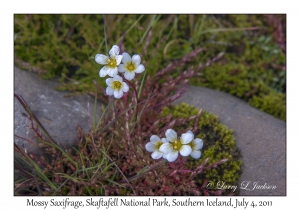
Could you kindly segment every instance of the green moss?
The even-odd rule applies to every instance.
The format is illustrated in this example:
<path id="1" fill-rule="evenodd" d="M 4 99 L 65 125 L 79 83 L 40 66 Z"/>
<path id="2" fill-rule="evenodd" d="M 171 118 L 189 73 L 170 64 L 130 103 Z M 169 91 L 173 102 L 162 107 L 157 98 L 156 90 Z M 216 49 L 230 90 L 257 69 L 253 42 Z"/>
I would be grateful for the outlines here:
<path id="1" fill-rule="evenodd" d="M 203 77 L 199 79 L 194 79 L 193 84 L 207 87 L 223 91 L 236 96 L 247 101 L 252 105 L 272 115 L 285 121 L 286 119 L 286 104 L 285 85 L 286 75 L 284 70 L 275 68 L 274 66 L 284 66 L 285 62 L 285 56 L 278 47 L 270 42 L 270 37 L 261 36 L 251 42 L 248 40 L 240 40 L 235 47 L 238 48 L 242 48 L 237 56 L 235 49 L 233 53 L 228 53 L 224 56 L 223 60 L 208 67 L 203 70 Z"/>
<path id="2" fill-rule="evenodd" d="M 273 93 L 269 95 L 264 95 L 260 97 L 253 97 L 249 102 L 252 106 L 256 107 L 264 111 L 273 115 L 274 116 L 285 120 L 286 116 L 286 97 L 284 94 L 278 93 Z"/>
<path id="3" fill-rule="evenodd" d="M 220 181 L 226 182 L 227 184 L 236 185 L 241 172 L 241 168 L 242 161 L 239 159 L 241 158 L 239 150 L 235 147 L 235 139 L 231 130 L 230 130 L 225 126 L 219 123 L 217 117 L 207 112 L 203 111 L 198 125 L 199 133 L 196 134 L 196 137 L 203 139 L 204 145 L 202 151 L 202 157 L 197 160 L 190 158 L 190 166 L 193 167 L 197 166 L 203 162 L 207 158 L 209 158 L 209 164 L 214 163 L 224 158 L 228 158 L 230 160 L 216 168 L 208 170 L 203 174 L 197 178 L 197 183 L 202 184 L 204 180 L 207 180 L 216 183 Z M 162 114 L 166 116 L 171 114 L 177 118 L 185 118 L 196 115 L 198 111 L 198 109 L 183 103 L 181 105 L 173 106 L 166 107 Z M 193 126 L 193 122 L 191 122 L 190 125 L 183 125 L 176 129 L 185 129 L 189 126 Z"/>
<path id="4" fill-rule="evenodd" d="M 142 61 L 146 68 L 149 75 L 153 75 L 168 65 L 172 60 L 181 58 L 195 49 L 201 47 L 205 49 L 199 57 L 178 68 L 176 74 L 180 74 L 190 66 L 198 67 L 200 63 L 204 63 L 221 52 L 225 53 L 224 57 L 213 65 L 202 70 L 201 76 L 193 78 L 191 84 L 203 86 L 223 91 L 241 98 L 256 107 L 285 121 L 285 95 L 286 74 L 285 69 L 286 57 L 272 35 L 275 29 L 268 23 L 264 15 L 189 15 L 184 14 L 176 15 L 120 15 L 106 15 L 108 48 L 120 42 L 124 33 L 126 32 L 123 44 L 127 52 L 131 54 L 143 54 Z M 98 73 L 101 67 L 94 60 L 95 53 L 107 53 L 104 41 L 103 26 L 103 15 L 90 15 L 15 15 L 14 22 L 14 44 L 16 64 L 24 68 L 29 68 L 16 60 L 28 63 L 32 67 L 47 71 L 42 75 L 46 80 L 56 76 L 60 77 L 61 85 L 58 89 L 76 91 L 85 93 L 94 91 L 93 79 L 104 86 L 106 81 L 98 77 Z M 148 29 L 151 29 L 151 37 L 148 36 Z M 274 15 L 279 18 L 283 15 Z"/>

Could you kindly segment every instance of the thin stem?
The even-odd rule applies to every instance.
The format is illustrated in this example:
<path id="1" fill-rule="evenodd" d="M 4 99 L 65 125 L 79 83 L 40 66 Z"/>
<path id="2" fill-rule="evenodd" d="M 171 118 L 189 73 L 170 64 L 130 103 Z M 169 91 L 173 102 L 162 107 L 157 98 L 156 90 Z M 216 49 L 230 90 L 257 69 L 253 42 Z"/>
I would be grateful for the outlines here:
<path id="1" fill-rule="evenodd" d="M 33 113 L 30 108 L 26 101 L 19 95 L 18 94 L 14 94 L 14 97 L 18 98 L 17 99 L 23 107 L 28 114 L 32 124 L 34 120 L 35 122 L 42 130 L 48 137 L 52 143 L 56 144 L 56 142 L 54 140 L 43 126 Z"/>
<path id="2" fill-rule="evenodd" d="M 35 147 L 39 147 L 37 144 L 30 140 L 22 137 L 15 134 L 13 135 L 16 136 L 16 137 L 26 141 L 35 146 Z"/>
<path id="3" fill-rule="evenodd" d="M 222 32 L 237 31 L 246 31 L 257 30 L 266 29 L 266 27 L 249 27 L 247 28 L 221 28 L 211 29 L 205 30 L 199 33 L 199 35 L 206 34 L 204 33 L 217 32 Z"/>
<path id="4" fill-rule="evenodd" d="M 109 103 L 106 107 L 101 116 L 97 124 L 96 128 L 98 128 L 103 118 L 106 114 L 107 110 L 110 106 L 111 102 L 110 104 L 110 100 Z"/>
<path id="5" fill-rule="evenodd" d="M 153 92 L 153 88 L 154 89 L 153 87 L 149 95 L 149 96 L 146 100 L 146 102 L 143 107 L 138 117 L 138 121 L 140 121 L 141 116 L 145 108 L 150 97 Z"/>
<path id="6" fill-rule="evenodd" d="M 115 105 L 115 101 L 116 101 L 114 97 L 112 95 L 111 98 L 113 106 L 113 119 L 115 119 L 117 115 L 117 110 Z M 116 125 L 115 123 L 114 128 Z"/>
<path id="7" fill-rule="evenodd" d="M 134 85 L 129 82 L 123 75 L 122 77 L 127 84 L 133 88 L 135 93 L 136 99 L 136 105 L 134 107 L 134 111 L 136 112 L 135 117 L 135 122 L 137 121 L 138 113 L 138 107 L 137 105 L 139 104 L 138 99 L 139 101 L 139 96 L 136 89 Z M 130 122 L 131 124 L 132 122 L 132 118 Z"/>
<path id="8" fill-rule="evenodd" d="M 36 187 L 38 191 L 38 195 L 42 195 L 41 191 L 39 187 L 36 175 L 35 171 L 33 169 L 34 178 L 36 185 Z"/>
<path id="9" fill-rule="evenodd" d="M 135 107 L 140 104 L 147 102 L 147 100 L 144 100 L 140 102 L 135 105 L 128 108 L 121 113 L 115 118 L 109 122 L 106 126 L 99 131 L 100 133 L 107 129 L 116 119 L 124 114 L 129 110 Z M 158 95 L 156 94 L 150 97 L 148 98 L 152 98 Z"/>
<path id="10" fill-rule="evenodd" d="M 138 105 L 137 107 L 138 103 L 138 94 L 136 89 L 125 77 L 125 81 L 127 81 L 127 82 L 134 90 L 136 98 L 136 105 L 135 110 L 134 110 L 136 114 L 135 115 L 135 123 L 137 121 L 138 111 Z"/>
<path id="11" fill-rule="evenodd" d="M 106 52 L 108 53 L 107 39 L 106 34 L 106 15 L 103 15 L 104 29 L 104 37 L 106 48 Z"/>
<path id="12" fill-rule="evenodd" d="M 139 173 L 136 175 L 128 179 L 120 181 L 120 183 L 122 183 L 135 180 L 143 176 L 148 172 L 153 170 L 167 161 L 167 159 L 166 161 L 165 159 L 161 161 L 152 166 L 146 170 L 140 173 Z"/>
<path id="13" fill-rule="evenodd" d="M 143 75 L 143 76 L 139 90 L 138 94 L 138 98 L 140 98 L 141 91 L 144 84 L 144 83 L 146 76 L 147 69 L 146 69 Z"/>
<path id="14" fill-rule="evenodd" d="M 115 162 L 101 149 L 99 150 L 114 164 L 117 169 L 121 174 L 124 178 L 128 184 L 130 184 L 129 181 L 121 170 Z M 132 190 L 134 194 L 135 196 L 136 194 L 133 188 L 130 186 L 130 187 Z"/>
<path id="15" fill-rule="evenodd" d="M 94 111 L 93 126 L 94 130 L 96 127 L 95 128 L 96 124 L 96 118 L 97 114 L 96 116 L 97 101 L 97 87 L 96 90 L 95 96 L 94 107 Z"/>
<path id="16" fill-rule="evenodd" d="M 133 29 L 136 25 L 141 19 L 144 15 L 144 14 L 140 16 L 130 27 L 125 33 L 128 34 L 132 29 L 132 27 Z M 122 37 L 118 39 L 116 43 L 119 43 L 122 39 L 124 37 Z"/>

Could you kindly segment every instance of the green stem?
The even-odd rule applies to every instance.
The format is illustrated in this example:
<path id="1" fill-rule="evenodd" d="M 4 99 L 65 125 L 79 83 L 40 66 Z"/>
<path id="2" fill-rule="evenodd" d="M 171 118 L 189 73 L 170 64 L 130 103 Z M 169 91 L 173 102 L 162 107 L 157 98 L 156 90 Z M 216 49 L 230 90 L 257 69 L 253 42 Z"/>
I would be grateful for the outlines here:
<path id="1" fill-rule="evenodd" d="M 103 15 L 104 29 L 104 38 L 106 47 L 106 51 L 108 55 L 108 53 L 107 39 L 106 34 L 106 15 Z"/>
<path id="2" fill-rule="evenodd" d="M 97 87 L 96 90 L 95 96 L 94 107 L 94 112 L 93 125 L 94 130 L 96 127 L 96 114 L 97 100 Z"/>
<path id="3" fill-rule="evenodd" d="M 133 88 L 135 93 L 136 98 L 137 102 L 136 100 L 136 105 L 134 109 L 135 115 L 135 121 L 137 121 L 138 111 L 138 105 L 137 107 L 138 103 L 138 94 L 136 88 L 125 78 L 124 80 Z M 131 121 L 130 123 L 132 123 L 132 118 Z"/>
<path id="4" fill-rule="evenodd" d="M 96 128 L 98 128 L 102 120 L 106 113 L 108 108 L 110 107 L 111 103 L 111 101 L 109 101 L 109 103 L 106 107 L 101 116 L 97 124 Z"/>
<path id="5" fill-rule="evenodd" d="M 126 180 L 119 181 L 121 182 L 119 183 L 129 182 L 137 179 L 142 177 L 143 176 L 148 172 L 153 170 L 159 166 L 165 163 L 166 162 L 168 161 L 164 159 L 165 160 L 162 160 L 149 168 L 143 171 L 143 169 L 136 175 Z"/>

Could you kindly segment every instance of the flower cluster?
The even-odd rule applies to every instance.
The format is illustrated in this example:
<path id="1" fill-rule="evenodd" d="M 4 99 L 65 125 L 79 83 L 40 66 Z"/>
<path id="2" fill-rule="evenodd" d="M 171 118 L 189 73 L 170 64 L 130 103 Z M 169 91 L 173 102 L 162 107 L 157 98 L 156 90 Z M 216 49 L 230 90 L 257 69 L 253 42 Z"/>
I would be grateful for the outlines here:
<path id="1" fill-rule="evenodd" d="M 111 78 L 106 79 L 106 83 L 108 86 L 106 90 L 106 95 L 114 95 L 115 98 L 121 98 L 125 91 L 126 93 L 129 89 L 128 85 L 124 82 L 122 77 L 118 75 L 119 72 L 123 73 L 126 80 L 130 81 L 135 77 L 135 73 L 142 73 L 145 69 L 144 65 L 141 63 L 141 59 L 139 55 L 134 55 L 131 57 L 128 53 L 124 52 L 119 56 L 120 48 L 116 45 L 114 45 L 109 52 L 109 56 L 101 54 L 96 54 L 95 61 L 99 64 L 104 65 L 99 72 L 100 77 L 110 76 Z"/>
<path id="2" fill-rule="evenodd" d="M 162 157 L 166 159 L 170 162 L 171 162 L 175 161 L 178 157 L 179 153 L 183 156 L 187 156 L 191 155 L 194 159 L 197 159 L 201 157 L 201 154 L 200 149 L 202 149 L 203 145 L 203 141 L 199 138 L 194 139 L 194 134 L 190 131 L 187 132 L 181 135 L 181 136 L 178 140 L 177 134 L 174 130 L 170 129 L 168 129 L 165 134 L 167 138 L 163 138 L 161 139 L 156 135 L 152 135 L 150 139 L 150 142 L 147 143 L 145 147 L 148 152 L 152 152 L 151 157 L 154 159 L 158 159 Z"/>

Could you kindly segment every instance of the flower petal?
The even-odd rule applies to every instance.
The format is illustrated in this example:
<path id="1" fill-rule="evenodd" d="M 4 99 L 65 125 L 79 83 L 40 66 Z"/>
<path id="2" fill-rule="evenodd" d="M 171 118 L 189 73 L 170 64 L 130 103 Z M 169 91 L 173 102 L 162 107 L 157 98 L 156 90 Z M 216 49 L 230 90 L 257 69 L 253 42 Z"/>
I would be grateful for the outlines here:
<path id="1" fill-rule="evenodd" d="M 194 159 L 199 159 L 201 156 L 201 152 L 198 150 L 196 150 L 192 152 L 191 155 Z"/>
<path id="2" fill-rule="evenodd" d="M 193 140 L 194 146 L 194 150 L 198 150 L 202 149 L 203 145 L 203 141 L 199 138 L 197 138 Z"/>
<path id="3" fill-rule="evenodd" d="M 104 65 L 108 63 L 108 56 L 101 54 L 96 54 L 95 57 L 95 61 L 99 64 Z"/>
<path id="4" fill-rule="evenodd" d="M 132 62 L 136 64 L 136 66 L 140 65 L 141 59 L 139 55 L 133 55 L 132 60 Z"/>
<path id="5" fill-rule="evenodd" d="M 117 45 L 113 45 L 113 46 L 109 52 L 109 55 L 112 57 L 114 57 L 118 55 L 120 50 L 120 49 Z"/>
<path id="6" fill-rule="evenodd" d="M 182 145 L 181 149 L 180 150 L 180 154 L 183 156 L 187 156 L 191 154 L 192 150 L 192 148 L 188 145 Z"/>
<path id="7" fill-rule="evenodd" d="M 119 99 L 120 98 L 123 96 L 123 91 L 121 90 L 114 90 L 114 97 Z"/>
<path id="8" fill-rule="evenodd" d="M 129 81 L 133 79 L 135 75 L 135 73 L 133 72 L 125 71 L 124 77 Z"/>
<path id="9" fill-rule="evenodd" d="M 153 143 L 155 143 L 162 140 L 156 135 L 152 135 L 150 138 L 150 141 Z"/>
<path id="10" fill-rule="evenodd" d="M 125 65 L 124 64 L 120 64 L 118 67 L 118 71 L 123 73 L 125 70 Z"/>
<path id="11" fill-rule="evenodd" d="M 104 68 L 103 66 L 99 72 L 99 76 L 101 77 L 105 77 L 107 74 L 107 66 L 104 66 Z"/>
<path id="12" fill-rule="evenodd" d="M 176 151 L 174 152 L 168 153 L 166 157 L 166 159 L 170 162 L 174 162 L 178 157 L 178 152 Z"/>
<path id="13" fill-rule="evenodd" d="M 169 143 L 169 141 L 165 138 L 163 138 L 160 140 L 164 143 Z"/>
<path id="14" fill-rule="evenodd" d="M 194 134 L 191 132 L 185 132 L 187 133 L 183 133 L 181 136 L 181 143 L 183 144 L 187 144 L 193 140 L 194 138 Z"/>
<path id="15" fill-rule="evenodd" d="M 110 96 L 114 94 L 114 91 L 111 86 L 108 86 L 106 89 L 106 94 Z"/>
<path id="16" fill-rule="evenodd" d="M 154 151 L 151 155 L 152 158 L 154 159 L 158 159 L 162 157 L 163 155 L 164 154 L 158 151 Z"/>
<path id="17" fill-rule="evenodd" d="M 152 152 L 155 151 L 155 146 L 152 142 L 148 142 L 145 146 L 145 147 L 148 152 Z"/>
<path id="18" fill-rule="evenodd" d="M 112 84 L 113 78 L 108 78 L 106 79 L 106 83 L 108 86 L 112 86 Z"/>
<path id="19" fill-rule="evenodd" d="M 123 55 L 122 62 L 124 64 L 128 63 L 126 62 L 131 62 L 131 57 L 127 52 L 123 52 L 122 57 Z"/>
<path id="20" fill-rule="evenodd" d="M 121 76 L 117 75 L 115 77 L 114 75 L 113 81 L 117 81 L 122 82 L 123 80 Z"/>
<path id="21" fill-rule="evenodd" d="M 114 68 L 108 68 L 107 73 L 110 77 L 115 77 L 118 73 L 118 68 L 116 67 Z"/>
<path id="22" fill-rule="evenodd" d="M 136 69 L 134 72 L 137 73 L 142 73 L 145 69 L 144 65 L 142 64 L 140 64 Z"/>
<path id="23" fill-rule="evenodd" d="M 168 153 L 173 152 L 172 145 L 169 143 L 165 143 L 161 145 L 159 149 L 159 151 L 160 151 L 167 154 Z"/>
<path id="24" fill-rule="evenodd" d="M 122 82 L 123 80 L 121 76 L 117 75 L 113 77 L 113 81 L 117 81 Z"/>
<path id="25" fill-rule="evenodd" d="M 167 139 L 169 142 L 174 142 L 172 141 L 177 140 L 177 133 L 172 129 L 168 129 L 165 134 Z"/>
<path id="26" fill-rule="evenodd" d="M 129 90 L 129 86 L 124 82 L 122 82 L 122 88 L 123 92 L 127 92 Z"/>
<path id="27" fill-rule="evenodd" d="M 118 65 L 121 63 L 122 59 L 123 56 L 121 55 L 119 55 L 115 57 L 117 64 Z"/>

